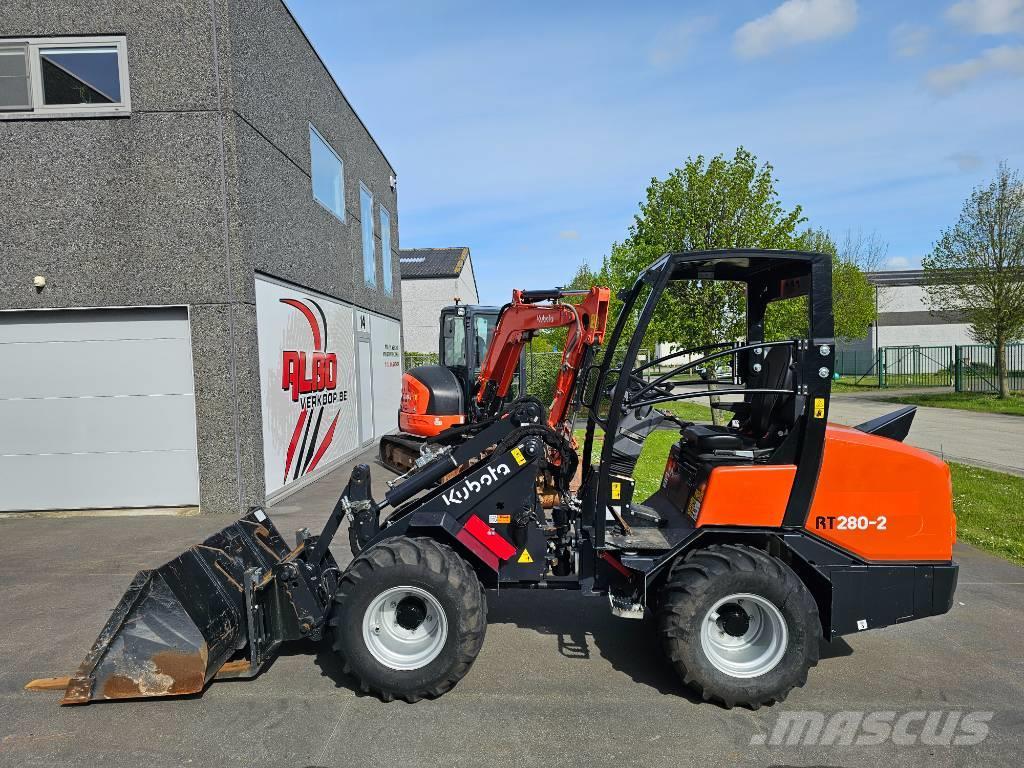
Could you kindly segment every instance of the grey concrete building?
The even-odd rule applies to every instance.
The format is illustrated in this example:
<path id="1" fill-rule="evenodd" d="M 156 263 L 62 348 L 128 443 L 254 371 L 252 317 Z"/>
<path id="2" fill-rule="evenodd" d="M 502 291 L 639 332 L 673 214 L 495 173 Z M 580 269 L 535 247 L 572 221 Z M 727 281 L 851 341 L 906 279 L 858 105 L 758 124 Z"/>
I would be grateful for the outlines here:
<path id="1" fill-rule="evenodd" d="M 864 338 L 841 342 L 839 348 L 852 364 L 855 359 L 859 367 L 871 366 L 879 347 L 948 346 L 974 343 L 968 324 L 954 312 L 932 311 L 925 294 L 923 269 L 868 272 L 867 277 L 875 289 L 877 321 L 872 324 Z"/>
<path id="2" fill-rule="evenodd" d="M 306 482 L 391 426 L 398 396 L 401 308 L 396 173 L 281 0 L 192 0 L 135 3 L 14 0 L 0 4 L 0 360 L 0 509 L 195 506 L 208 513 L 235 513 Z"/>
<path id="3" fill-rule="evenodd" d="M 404 344 L 407 351 L 426 353 L 438 351 L 440 309 L 455 303 L 479 304 L 479 297 L 471 253 L 468 247 L 406 249 L 399 252 L 401 270 Z"/>

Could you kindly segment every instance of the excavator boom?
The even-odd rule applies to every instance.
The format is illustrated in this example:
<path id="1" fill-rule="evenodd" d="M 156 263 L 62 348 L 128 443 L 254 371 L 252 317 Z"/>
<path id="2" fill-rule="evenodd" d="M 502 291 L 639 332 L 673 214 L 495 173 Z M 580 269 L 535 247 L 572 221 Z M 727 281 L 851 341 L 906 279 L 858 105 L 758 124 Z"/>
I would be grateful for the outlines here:
<path id="1" fill-rule="evenodd" d="M 569 329 L 548 417 L 549 426 L 556 427 L 565 419 L 573 394 L 579 367 L 588 349 L 603 340 L 606 328 L 610 297 L 609 288 L 596 286 L 583 291 L 556 289 L 544 291 L 513 291 L 512 302 L 503 307 L 478 378 L 476 405 L 482 417 L 491 416 L 506 400 L 524 346 L 539 331 L 565 327 Z M 561 301 L 565 296 L 586 296 L 578 305 Z"/>

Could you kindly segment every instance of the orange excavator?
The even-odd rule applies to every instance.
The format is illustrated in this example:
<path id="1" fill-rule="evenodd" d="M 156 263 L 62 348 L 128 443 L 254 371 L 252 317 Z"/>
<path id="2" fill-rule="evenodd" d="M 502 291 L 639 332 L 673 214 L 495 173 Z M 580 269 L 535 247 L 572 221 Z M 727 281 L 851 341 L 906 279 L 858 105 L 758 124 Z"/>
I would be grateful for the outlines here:
<path id="1" fill-rule="evenodd" d="M 521 379 L 518 394 L 513 386 L 525 346 L 540 331 L 565 327 L 568 331 L 551 403 L 545 416 L 541 403 L 534 403 L 538 422 L 543 421 L 567 437 L 571 434 L 570 413 L 578 371 L 586 367 L 596 345 L 602 342 L 607 324 L 610 290 L 602 286 L 583 290 L 555 289 L 527 291 L 513 290 L 512 301 L 501 308 L 489 339 L 478 339 L 480 323 L 474 323 L 472 307 L 460 315 L 455 312 L 442 313 L 441 364 L 417 366 L 403 374 L 399 421 L 400 433 L 383 437 L 379 447 L 381 463 L 403 473 L 433 456 L 436 450 L 460 441 L 501 416 L 504 408 L 514 399 L 523 400 Z M 467 363 L 482 346 L 487 349 L 474 380 L 467 375 Z M 584 297 L 577 303 L 565 301 L 567 297 Z"/>

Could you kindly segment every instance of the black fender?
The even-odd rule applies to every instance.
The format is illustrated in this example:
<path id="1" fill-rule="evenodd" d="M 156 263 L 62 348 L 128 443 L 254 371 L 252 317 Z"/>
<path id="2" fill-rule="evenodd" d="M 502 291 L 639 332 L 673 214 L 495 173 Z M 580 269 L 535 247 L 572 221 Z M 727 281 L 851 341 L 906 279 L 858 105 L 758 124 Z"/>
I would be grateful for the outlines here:
<path id="1" fill-rule="evenodd" d="M 667 579 L 673 564 L 686 557 L 689 552 L 715 544 L 739 544 L 758 548 L 786 563 L 800 578 L 816 602 L 824 638 L 831 640 L 842 635 L 945 613 L 951 608 L 959 568 L 955 562 L 868 562 L 799 529 L 708 527 L 697 529 L 669 552 L 657 558 L 622 557 L 623 565 L 643 572 L 645 597 L 650 604 L 656 604 L 658 592 Z"/>

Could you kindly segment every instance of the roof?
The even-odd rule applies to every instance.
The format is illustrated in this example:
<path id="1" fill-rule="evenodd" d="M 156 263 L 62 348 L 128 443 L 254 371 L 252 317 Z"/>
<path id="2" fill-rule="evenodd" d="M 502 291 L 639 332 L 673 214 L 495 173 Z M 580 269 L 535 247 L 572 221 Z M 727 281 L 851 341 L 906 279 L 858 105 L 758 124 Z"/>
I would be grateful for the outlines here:
<path id="1" fill-rule="evenodd" d="M 423 248 L 403 250 L 399 251 L 400 274 L 403 280 L 411 279 L 452 278 L 459 276 L 470 257 L 470 251 L 468 247 L 450 247 L 446 248 Z"/>
<path id="2" fill-rule="evenodd" d="M 924 272 L 921 268 L 916 270 L 894 270 L 867 272 L 866 275 L 869 281 L 876 286 L 904 286 L 921 285 L 924 281 Z"/>

